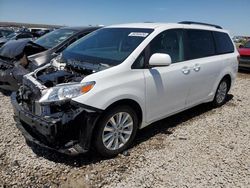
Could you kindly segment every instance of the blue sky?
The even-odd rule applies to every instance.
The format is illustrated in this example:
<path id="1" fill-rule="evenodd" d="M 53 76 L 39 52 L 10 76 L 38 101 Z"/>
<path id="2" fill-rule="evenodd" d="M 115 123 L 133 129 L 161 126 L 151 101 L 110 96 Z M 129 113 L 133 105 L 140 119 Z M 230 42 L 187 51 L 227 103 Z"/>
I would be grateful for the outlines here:
<path id="1" fill-rule="evenodd" d="M 176 22 L 184 20 L 188 20 L 218 24 L 230 31 L 234 35 L 250 35 L 250 0 L 172 0 L 126 0 L 122 1 L 116 0 L 70 0 L 66 1 L 60 0 L 0 0 L 0 21 L 9 21 L 35 23 L 54 24 L 67 25 L 72 26 L 87 25 L 91 24 L 94 25 L 99 24 L 108 25 L 120 23 L 153 21 L 154 22 Z"/>

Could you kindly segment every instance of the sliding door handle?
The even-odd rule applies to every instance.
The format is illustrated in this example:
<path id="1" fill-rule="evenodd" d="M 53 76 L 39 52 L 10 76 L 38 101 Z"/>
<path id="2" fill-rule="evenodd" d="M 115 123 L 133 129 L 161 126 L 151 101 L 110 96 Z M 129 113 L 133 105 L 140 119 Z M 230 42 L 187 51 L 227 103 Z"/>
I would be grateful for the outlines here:
<path id="1" fill-rule="evenodd" d="M 189 67 L 186 66 L 182 68 L 182 72 L 185 74 L 189 74 L 191 70 Z"/>
<path id="2" fill-rule="evenodd" d="M 200 71 L 201 68 L 199 64 L 195 64 L 193 68 L 194 71 L 196 72 Z"/>

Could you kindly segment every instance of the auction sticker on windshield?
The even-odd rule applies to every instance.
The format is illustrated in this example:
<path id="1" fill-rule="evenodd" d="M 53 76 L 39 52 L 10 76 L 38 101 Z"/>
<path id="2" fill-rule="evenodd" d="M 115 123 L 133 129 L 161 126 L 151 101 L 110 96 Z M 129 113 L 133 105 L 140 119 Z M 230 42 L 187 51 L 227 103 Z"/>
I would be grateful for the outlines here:
<path id="1" fill-rule="evenodd" d="M 148 33 L 142 32 L 132 32 L 127 36 L 141 37 L 147 37 L 148 35 Z"/>

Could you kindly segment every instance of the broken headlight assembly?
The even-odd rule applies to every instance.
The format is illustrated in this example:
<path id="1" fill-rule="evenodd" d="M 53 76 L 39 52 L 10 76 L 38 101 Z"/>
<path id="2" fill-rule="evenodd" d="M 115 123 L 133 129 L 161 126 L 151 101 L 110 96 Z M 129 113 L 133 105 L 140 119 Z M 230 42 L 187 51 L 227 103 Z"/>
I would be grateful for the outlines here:
<path id="1" fill-rule="evenodd" d="M 77 97 L 88 92 L 94 87 L 95 83 L 94 81 L 90 82 L 81 83 L 73 84 L 66 84 L 54 87 L 49 89 L 46 93 L 39 101 L 41 103 L 52 102 L 61 101 Z"/>

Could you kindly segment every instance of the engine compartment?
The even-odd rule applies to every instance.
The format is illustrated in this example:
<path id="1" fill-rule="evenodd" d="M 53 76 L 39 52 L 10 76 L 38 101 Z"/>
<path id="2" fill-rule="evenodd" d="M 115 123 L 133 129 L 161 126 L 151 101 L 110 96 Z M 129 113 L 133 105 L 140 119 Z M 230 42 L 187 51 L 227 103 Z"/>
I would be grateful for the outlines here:
<path id="1" fill-rule="evenodd" d="M 63 67 L 59 68 L 52 65 L 41 70 L 37 71 L 35 75 L 34 76 L 38 81 L 48 88 L 53 87 L 59 84 L 73 82 L 79 82 L 86 76 L 93 73 L 93 71 L 91 70 L 83 69 L 85 70 L 76 69 L 72 67 L 67 65 Z"/>

